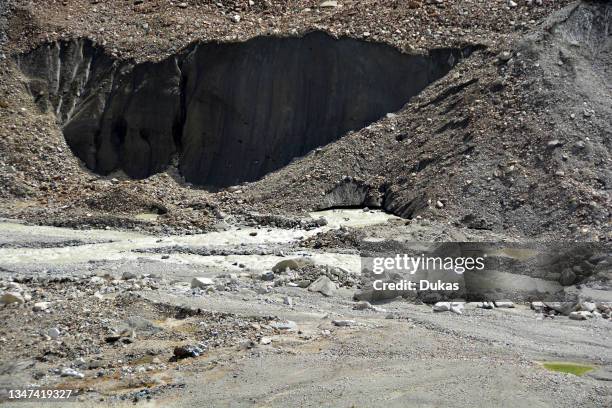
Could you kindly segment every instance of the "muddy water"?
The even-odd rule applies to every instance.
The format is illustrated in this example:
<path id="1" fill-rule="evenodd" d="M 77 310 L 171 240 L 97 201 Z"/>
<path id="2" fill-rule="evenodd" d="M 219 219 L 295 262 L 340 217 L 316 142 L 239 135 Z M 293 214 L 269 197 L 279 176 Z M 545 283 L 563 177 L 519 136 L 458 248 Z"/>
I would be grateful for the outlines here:
<path id="1" fill-rule="evenodd" d="M 246 245 L 250 247 L 265 248 L 298 242 L 315 234 L 343 226 L 360 227 L 383 223 L 395 217 L 380 211 L 346 210 L 329 210 L 310 214 L 315 218 L 324 217 L 329 225 L 308 231 L 296 229 L 292 230 L 272 228 L 261 229 L 232 227 L 228 230 L 197 235 L 160 237 L 139 233 L 108 230 L 91 230 L 79 231 L 61 228 L 38 226 L 29 226 L 8 222 L 0 222 L 0 239 L 13 243 L 12 248 L 0 248 L 0 265 L 30 265 L 59 266 L 96 261 L 126 261 L 147 258 L 160 262 L 206 266 L 226 271 L 241 270 L 237 264 L 244 264 L 254 271 L 270 269 L 280 259 L 276 255 L 247 255 L 205 256 L 186 254 L 172 254 L 169 259 L 160 260 L 160 253 L 145 253 L 133 251 L 167 247 L 177 245 L 197 247 L 238 248 Z M 317 264 L 330 265 L 341 265 L 348 270 L 359 272 L 360 268 L 359 256 L 354 254 L 324 253 L 307 253 L 302 251 L 283 254 L 287 256 L 310 256 Z M 47 248 L 37 248 L 33 243 L 57 242 L 59 240 L 79 240 L 84 244 L 76 246 L 62 246 Z M 24 241 L 31 243 L 27 248 L 14 248 Z"/>

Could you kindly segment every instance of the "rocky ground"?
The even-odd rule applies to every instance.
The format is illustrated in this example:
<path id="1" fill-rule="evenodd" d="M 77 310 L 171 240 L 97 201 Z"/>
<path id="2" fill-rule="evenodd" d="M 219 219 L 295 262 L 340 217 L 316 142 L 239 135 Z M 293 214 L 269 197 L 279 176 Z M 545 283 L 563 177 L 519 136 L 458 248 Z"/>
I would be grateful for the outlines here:
<path id="1" fill-rule="evenodd" d="M 1 222 L 0 265 L 4 274 L 0 283 L 2 324 L 0 331 L 2 350 L 0 383 L 8 388 L 34 384 L 39 387 L 73 389 L 80 404 L 128 405 L 145 401 L 164 406 L 221 406 L 351 405 L 432 406 L 468 405 L 605 406 L 611 402 L 610 305 L 609 279 L 565 288 L 579 296 L 570 302 L 424 303 L 395 298 L 382 301 L 353 300 L 366 287 L 356 248 L 335 241 L 335 247 L 314 248 L 309 244 L 318 237 L 349 230 L 361 247 L 381 240 L 388 224 L 398 221 L 378 213 L 355 210 L 322 212 L 326 225 L 312 229 L 236 226 L 202 235 L 163 236 L 110 230 L 71 230 Z M 542 362 L 566 361 L 594 366 L 594 370 L 581 377 L 544 370 Z"/>
<path id="2" fill-rule="evenodd" d="M 96 2 L 13 2 L 8 27 L 7 55 L 15 55 L 46 41 L 86 37 L 96 41 L 117 59 L 142 61 L 162 58 L 196 41 L 239 41 L 259 35 L 295 36 L 313 30 L 390 44 L 406 52 L 417 53 L 436 47 L 477 47 L 477 51 L 457 64 L 451 73 L 422 92 L 398 112 L 315 151 L 256 182 L 211 193 L 184 183 L 176 167 L 143 180 L 129 180 L 121 172 L 103 177 L 92 174 L 74 159 L 51 115 L 41 115 L 23 85 L 26 80 L 8 57 L 2 63 L 0 79 L 1 151 L 3 215 L 52 225 L 136 228 L 151 227 L 134 215 L 153 212 L 162 215 L 163 227 L 174 231 L 207 230 L 227 213 L 248 218 L 254 213 L 302 216 L 308 211 L 333 206 L 363 205 L 350 191 L 364 191 L 386 210 L 407 219 L 422 218 L 450 223 L 463 229 L 484 230 L 516 237 L 550 239 L 561 236 L 582 240 L 609 240 L 609 107 L 609 6 L 600 2 L 571 3 L 563 1 L 519 2 L 514 6 L 504 1 L 442 2 L 376 2 L 376 6 L 347 1 L 324 7 L 315 3 L 260 1 L 251 2 Z M 337 196 L 338 187 L 348 194 Z"/>

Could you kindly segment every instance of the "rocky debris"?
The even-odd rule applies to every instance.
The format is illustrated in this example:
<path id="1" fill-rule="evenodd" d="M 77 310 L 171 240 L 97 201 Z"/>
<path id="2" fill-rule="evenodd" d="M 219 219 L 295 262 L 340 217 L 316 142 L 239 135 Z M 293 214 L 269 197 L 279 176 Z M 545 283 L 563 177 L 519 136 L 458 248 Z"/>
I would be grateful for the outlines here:
<path id="1" fill-rule="evenodd" d="M 262 337 L 259 342 L 262 345 L 267 345 L 271 344 L 272 340 L 270 337 Z"/>
<path id="2" fill-rule="evenodd" d="M 610 319 L 610 304 L 603 302 L 598 302 L 581 301 L 577 302 L 531 302 L 531 308 L 536 312 L 541 313 L 546 317 L 554 318 L 557 315 L 567 316 L 574 320 L 585 320 L 586 318 L 595 317 L 606 319 Z"/>
<path id="3" fill-rule="evenodd" d="M 293 217 L 271 214 L 250 213 L 245 216 L 244 222 L 250 226 L 265 226 L 288 229 L 293 228 L 303 229 L 307 231 L 327 225 L 326 219 L 321 217 L 315 219 L 298 217 Z"/>
<path id="4" fill-rule="evenodd" d="M 298 269 L 279 274 L 282 275 L 276 279 L 275 283 L 277 286 L 284 285 L 296 286 L 304 288 L 308 288 L 312 284 L 317 282 L 317 286 L 323 283 L 329 288 L 332 286 L 326 281 L 332 281 L 334 288 L 339 287 L 353 287 L 360 281 L 358 276 L 342 268 L 328 266 L 307 264 Z M 320 279 L 325 276 L 327 279 Z"/>
<path id="5" fill-rule="evenodd" d="M 23 296 L 18 292 L 6 292 L 0 296 L 0 304 L 5 304 L 5 305 L 14 303 L 23 304 L 25 301 Z"/>
<path id="6" fill-rule="evenodd" d="M 332 320 L 332 322 L 331 322 L 334 326 L 343 327 L 348 327 L 357 325 L 357 322 L 354 320 L 345 320 L 339 319 L 341 320 Z"/>
<path id="7" fill-rule="evenodd" d="M 350 228 L 343 226 L 339 228 L 319 233 L 303 241 L 302 246 L 309 247 L 316 249 L 323 248 L 333 248 L 337 247 L 342 248 L 358 248 L 362 239 L 364 238 L 365 234 L 362 228 Z"/>
<path id="8" fill-rule="evenodd" d="M 326 276 L 322 276 L 308 286 L 308 290 L 312 292 L 318 292 L 326 296 L 332 296 L 336 289 L 335 284 Z"/>
<path id="9" fill-rule="evenodd" d="M 215 282 L 213 279 L 204 277 L 196 277 L 192 279 L 191 284 L 191 288 L 207 289 L 215 284 Z"/>
<path id="10" fill-rule="evenodd" d="M 515 307 L 513 302 L 509 301 L 495 301 L 495 306 L 498 308 L 513 308 Z"/>
<path id="11" fill-rule="evenodd" d="M 232 207 L 239 200 L 255 211 L 265 208 L 282 208 L 288 212 L 313 208 L 315 201 L 337 175 L 352 172 L 364 178 L 385 178 L 384 183 L 389 185 L 389 208 L 410 213 L 419 200 L 397 199 L 399 190 L 426 191 L 434 197 L 442 196 L 440 186 L 448 185 L 444 175 L 429 173 L 438 166 L 436 157 L 456 157 L 461 145 L 438 145 L 439 141 L 424 136 L 428 119 L 451 116 L 454 111 L 453 97 L 464 97 L 465 91 L 483 94 L 471 99 L 466 109 L 472 113 L 466 127 L 475 137 L 474 146 L 507 143 L 502 137 L 506 129 L 498 129 L 500 114 L 511 112 L 522 121 L 518 137 L 527 141 L 533 135 L 564 140 L 564 132 L 557 132 L 556 125 L 541 122 L 538 106 L 530 104 L 543 99 L 534 91 L 551 79 L 539 83 L 543 73 L 534 68 L 536 62 L 517 54 L 503 68 L 491 67 L 490 58 L 501 50 L 514 50 L 511 43 L 530 29 L 538 27 L 551 12 L 567 4 L 567 0 L 549 2 L 543 7 L 519 7 L 509 10 L 505 2 L 472 2 L 467 10 L 463 4 L 455 2 L 397 2 L 383 5 L 370 1 L 342 3 L 342 7 L 319 10 L 315 1 L 306 10 L 301 2 L 256 2 L 255 6 L 223 2 L 197 2 L 184 9 L 177 7 L 155 8 L 150 2 L 97 12 L 91 7 L 77 7 L 68 14 L 60 2 L 35 1 L 24 15 L 31 15 L 31 22 L 21 22 L 28 28 L 13 40 L 12 51 L 29 49 L 48 36 L 50 40 L 82 36 L 107 44 L 108 52 L 126 59 L 158 60 L 194 41 L 239 41 L 263 35 L 299 35 L 319 28 L 335 36 L 359 37 L 367 33 L 371 40 L 391 44 L 406 52 L 465 44 L 484 44 L 490 51 L 455 68 L 458 75 L 446 78 L 409 105 L 418 105 L 418 113 L 408 107 L 394 117 L 353 134 L 336 148 L 323 148 L 311 156 L 321 158 L 304 165 L 296 163 L 276 176 L 240 187 L 241 195 L 224 191 L 215 196 L 221 207 Z M 16 167 L 17 183 L 41 196 L 65 197 L 68 193 L 81 196 L 93 194 L 92 185 L 98 190 L 106 179 L 89 183 L 89 177 L 68 154 L 48 154 L 46 147 L 61 148 L 61 135 L 54 134 L 50 144 L 50 121 L 31 123 L 35 120 L 27 116 L 23 124 L 18 119 L 18 109 L 12 109 L 9 121 L 0 127 L 17 126 L 14 136 L 7 135 L 6 167 Z M 474 215 L 465 222 L 488 228 L 500 225 L 500 210 L 510 203 L 531 214 L 519 218 L 508 213 L 517 229 L 531 233 L 532 228 L 526 220 L 545 216 L 538 212 L 560 187 L 546 181 L 550 163 L 544 163 L 546 170 L 534 174 L 532 164 L 539 151 L 525 153 L 521 143 L 507 145 L 509 155 L 524 158 L 523 163 L 511 165 L 526 171 L 526 179 L 550 187 L 527 199 L 528 203 L 513 203 L 512 198 L 524 193 L 519 182 L 502 188 L 497 176 L 483 184 L 475 175 L 483 173 L 490 157 L 466 166 L 458 163 L 449 164 L 459 187 L 472 180 L 466 195 L 472 199 L 460 208 Z M 161 177 L 148 180 L 121 180 L 123 184 L 163 198 L 181 216 L 169 215 L 166 222 L 178 225 L 185 221 L 191 226 L 197 223 L 189 208 L 192 197 L 202 201 L 202 192 L 195 193 Z M 576 203 L 595 201 L 597 208 L 604 207 L 595 180 L 606 178 L 594 176 L 587 162 L 589 185 L 579 189 Z M 459 219 L 470 214 L 459 214 L 456 204 L 468 201 L 452 187 L 444 211 L 450 218 Z M 572 210 L 566 225 L 576 223 L 576 233 L 589 224 L 586 209 Z M 501 78 L 506 85 L 499 101 L 481 85 Z M 57 221 L 58 211 L 50 206 L 43 211 L 26 211 L 29 217 Z M 457 126 L 439 126 L 444 137 L 465 131 L 461 123 Z M 447 93 L 468 76 L 481 79 L 479 83 Z M 36 160 L 31 159 L 31 152 L 21 152 L 12 140 L 22 141 L 36 150 Z M 491 200 L 502 205 L 490 208 L 489 217 L 477 213 Z M 398 143 L 394 136 L 409 132 L 412 144 Z M 53 21 L 58 28 L 49 33 L 38 21 Z M 239 14 L 243 20 L 238 24 L 228 24 L 228 17 Z M 377 167 L 369 162 L 397 162 L 397 166 Z M 178 22 L 185 35 L 177 36 L 173 26 Z M 418 154 L 407 155 L 405 151 L 419 145 Z M 556 223 L 540 222 L 547 229 L 557 229 Z M 561 207 L 556 205 L 550 216 L 556 219 Z M 7 182 L 7 191 L 14 191 L 16 182 Z M 434 166 L 422 166 L 418 162 L 422 156 L 432 158 L 421 163 Z M 432 104 L 423 105 L 439 95 L 445 96 Z M 538 86 L 522 86 L 529 81 L 538 81 Z M 367 142 L 373 137 L 380 141 L 374 146 Z M 480 140 L 482 134 L 491 134 L 490 140 Z M 355 157 L 357 165 L 349 164 L 348 157 Z M 414 189 L 404 188 L 403 183 L 418 186 Z M 388 155 L 393 149 L 401 160 Z M 307 183 L 310 172 L 318 177 Z M 545 233 L 540 226 L 533 234 Z M 483 193 L 493 196 L 487 201 Z M 379 156 L 381 160 L 364 159 Z"/>
<path id="12" fill-rule="evenodd" d="M 0 288 L 17 288 L 31 292 L 31 306 L 27 300 L 28 307 L 20 308 L 18 314 L 13 307 L 0 307 L 0 319 L 6 329 L 0 337 L 0 346 L 5 357 L 19 361 L 33 359 L 57 367 L 68 367 L 88 377 L 108 377 L 119 380 L 147 372 L 166 369 L 161 360 L 179 361 L 173 353 L 173 348 L 150 349 L 151 345 L 169 343 L 175 346 L 177 341 L 205 350 L 238 345 L 243 341 L 256 341 L 272 332 L 273 328 L 268 325 L 271 318 L 241 317 L 226 313 L 212 312 L 145 300 L 141 293 L 161 289 L 173 293 L 174 283 L 149 274 L 127 281 L 107 274 L 103 277 L 104 283 L 100 285 L 86 274 L 78 277 L 64 276 L 17 277 L 15 282 L 7 282 L 0 278 Z M 191 296 L 191 290 L 188 282 L 183 282 L 188 292 L 183 292 L 181 296 Z M 148 362 L 144 364 L 131 364 L 140 359 Z M 113 296 L 99 297 L 100 291 Z M 23 339 L 28 339 L 28 347 L 23 347 Z M 66 374 L 73 378 L 83 378 L 74 374 Z M 167 325 L 168 318 L 177 325 Z M 61 369 L 51 369 L 59 376 Z M 47 303 L 53 306 L 43 310 Z M 28 368 L 27 372 L 36 373 Z"/>
<path id="13" fill-rule="evenodd" d="M 181 346 L 178 346 L 174 348 L 173 354 L 176 359 L 194 358 L 202 355 L 204 351 L 200 347 L 191 345 L 185 345 Z"/>

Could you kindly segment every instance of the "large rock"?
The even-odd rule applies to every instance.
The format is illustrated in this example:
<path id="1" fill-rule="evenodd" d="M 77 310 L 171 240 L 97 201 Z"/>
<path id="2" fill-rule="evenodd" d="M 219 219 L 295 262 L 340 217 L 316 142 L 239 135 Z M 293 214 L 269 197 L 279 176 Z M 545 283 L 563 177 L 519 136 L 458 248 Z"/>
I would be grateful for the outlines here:
<path id="1" fill-rule="evenodd" d="M 312 292 L 317 292 L 321 293 L 326 296 L 332 296 L 336 288 L 335 284 L 326 276 L 321 276 L 308 287 L 308 290 Z"/>
<path id="2" fill-rule="evenodd" d="M 63 368 L 59 374 L 63 377 L 72 377 L 81 379 L 84 378 L 84 374 L 77 371 L 71 368 Z"/>
<path id="3" fill-rule="evenodd" d="M 297 325 L 294 321 L 286 320 L 287 321 L 283 321 L 273 322 L 269 325 L 273 328 L 279 330 L 293 330 L 297 329 Z"/>
<path id="4" fill-rule="evenodd" d="M 451 303 L 449 302 L 437 302 L 433 307 L 433 311 L 436 312 L 441 312 L 450 311 L 451 309 Z"/>
<path id="5" fill-rule="evenodd" d="M 563 270 L 561 274 L 559 282 L 563 285 L 566 286 L 572 285 L 575 281 L 576 279 L 576 275 L 573 270 L 572 270 L 568 268 L 564 270 Z"/>
<path id="6" fill-rule="evenodd" d="M 204 277 L 196 277 L 192 279 L 191 284 L 191 288 L 196 288 L 205 289 L 211 286 L 215 283 L 213 279 Z"/>
<path id="7" fill-rule="evenodd" d="M 50 302 L 36 302 L 33 307 L 33 311 L 38 312 L 47 310 L 50 306 Z"/>
<path id="8" fill-rule="evenodd" d="M 574 303 L 570 302 L 544 302 L 545 305 L 549 308 L 563 315 L 567 316 L 573 311 L 574 307 Z"/>
<path id="9" fill-rule="evenodd" d="M 5 292 L 0 298 L 0 304 L 6 304 L 17 303 L 22 304 L 25 302 L 24 298 L 20 293 L 16 292 Z"/>
<path id="10" fill-rule="evenodd" d="M 191 345 L 182 345 L 184 346 L 179 346 L 174 349 L 173 354 L 176 359 L 181 359 L 199 357 L 204 351 L 200 347 Z"/>
<path id="11" fill-rule="evenodd" d="M 333 319 L 332 324 L 339 327 L 347 327 L 354 326 L 358 323 L 354 320 L 334 320 Z"/>
<path id="12" fill-rule="evenodd" d="M 276 273 L 280 273 L 284 272 L 288 270 L 297 270 L 307 265 L 313 264 L 312 260 L 305 258 L 295 258 L 291 259 L 284 259 L 273 266 L 272 271 Z"/>
<path id="13" fill-rule="evenodd" d="M 583 311 L 574 311 L 569 314 L 569 318 L 573 320 L 587 320 L 588 318 L 592 318 L 593 316 L 591 312 Z"/>

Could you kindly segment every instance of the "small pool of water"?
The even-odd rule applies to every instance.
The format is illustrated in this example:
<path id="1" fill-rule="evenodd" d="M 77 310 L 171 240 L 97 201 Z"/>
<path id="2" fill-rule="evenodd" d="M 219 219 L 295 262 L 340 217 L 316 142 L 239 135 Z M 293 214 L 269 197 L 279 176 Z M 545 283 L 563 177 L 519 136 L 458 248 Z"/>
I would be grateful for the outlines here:
<path id="1" fill-rule="evenodd" d="M 577 363 L 567 362 L 540 362 L 541 365 L 546 369 L 550 371 L 566 373 L 572 374 L 577 376 L 581 376 L 595 369 L 595 366 Z"/>

